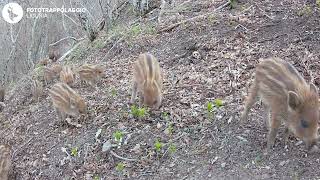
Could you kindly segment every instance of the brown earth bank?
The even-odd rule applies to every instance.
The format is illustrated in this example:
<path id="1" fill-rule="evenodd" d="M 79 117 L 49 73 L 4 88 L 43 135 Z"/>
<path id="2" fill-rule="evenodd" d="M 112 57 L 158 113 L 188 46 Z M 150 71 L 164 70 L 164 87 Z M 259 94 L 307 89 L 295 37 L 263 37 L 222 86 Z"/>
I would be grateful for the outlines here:
<path id="1" fill-rule="evenodd" d="M 320 40 L 319 5 L 301 0 L 272 0 L 256 1 L 242 0 L 234 4 L 234 9 L 229 6 L 218 8 L 227 2 L 206 0 L 190 1 L 176 0 L 171 6 L 171 11 L 165 12 L 161 23 L 157 23 L 157 9 L 137 21 L 129 18 L 126 29 L 121 26 L 106 34 L 102 34 L 92 43 L 84 42 L 62 63 L 71 63 L 76 66 L 86 62 L 91 63 L 101 63 L 105 65 L 107 77 L 100 82 L 97 89 L 77 82 L 73 88 L 84 97 L 88 104 L 88 115 L 78 119 L 79 127 L 57 122 L 57 117 L 47 92 L 50 86 L 46 88 L 44 95 L 38 103 L 32 102 L 27 78 L 23 78 L 15 85 L 5 100 L 7 106 L 1 115 L 0 142 L 11 143 L 13 150 L 13 176 L 18 179 L 136 179 L 320 179 L 320 154 L 308 154 L 303 145 L 294 137 L 290 138 L 288 146 L 284 145 L 283 137 L 284 129 L 280 129 L 273 152 L 265 156 L 267 130 L 263 110 L 258 102 L 252 110 L 246 124 L 239 126 L 239 115 L 243 108 L 243 100 L 253 79 L 254 69 L 260 58 L 275 56 L 292 63 L 304 76 L 308 82 L 313 81 L 320 88 Z M 149 52 L 158 58 L 164 74 L 164 96 L 161 110 L 153 110 L 139 118 L 133 117 L 129 105 L 131 86 L 131 64 L 142 52 Z M 207 104 L 217 99 L 223 100 L 223 106 L 213 108 L 213 113 L 208 113 Z M 108 142 L 115 145 L 111 147 L 111 151 L 103 152 L 103 143 L 107 148 Z M 121 142 L 115 140 L 116 131 L 120 132 Z M 164 31 L 163 29 L 181 21 L 186 21 Z M 201 57 L 195 56 L 194 52 L 198 52 Z"/>

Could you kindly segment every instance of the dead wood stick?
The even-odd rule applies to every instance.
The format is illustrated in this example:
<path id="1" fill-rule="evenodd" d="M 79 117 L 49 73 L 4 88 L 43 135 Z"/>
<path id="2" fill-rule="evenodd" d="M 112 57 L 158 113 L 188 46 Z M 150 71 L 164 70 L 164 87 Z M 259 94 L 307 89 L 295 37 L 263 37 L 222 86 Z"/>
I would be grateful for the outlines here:
<path id="1" fill-rule="evenodd" d="M 53 46 L 56 45 L 62 41 L 69 39 L 71 39 L 75 41 L 80 41 L 84 39 L 84 38 L 77 39 L 77 38 L 70 36 L 63 38 L 51 44 L 49 44 L 49 46 Z"/>
<path id="2" fill-rule="evenodd" d="M 229 1 L 224 4 L 213 10 L 213 12 L 206 13 L 202 15 L 197 16 L 181 21 L 173 24 L 168 27 L 161 29 L 156 33 L 161 33 L 167 31 L 169 31 L 178 26 L 187 22 L 192 21 L 199 19 L 201 19 L 213 14 L 217 11 L 229 5 L 230 3 Z"/>
<path id="3" fill-rule="evenodd" d="M 115 152 L 111 151 L 110 152 L 111 154 L 117 158 L 127 161 L 137 161 L 137 159 L 131 159 L 122 157 L 116 154 Z"/>
<path id="4" fill-rule="evenodd" d="M 57 60 L 57 62 L 61 62 L 63 60 L 74 50 L 81 44 L 85 41 L 81 41 L 79 42 L 68 51 L 61 57 Z"/>

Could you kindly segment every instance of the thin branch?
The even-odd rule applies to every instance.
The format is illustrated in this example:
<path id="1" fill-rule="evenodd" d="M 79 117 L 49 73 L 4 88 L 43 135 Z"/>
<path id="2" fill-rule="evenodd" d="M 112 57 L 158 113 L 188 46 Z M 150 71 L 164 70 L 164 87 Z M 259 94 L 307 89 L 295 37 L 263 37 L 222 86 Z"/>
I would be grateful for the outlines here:
<path id="1" fill-rule="evenodd" d="M 122 157 L 118 155 L 114 152 L 111 150 L 110 153 L 115 157 L 121 159 L 125 161 L 137 161 L 137 159 L 131 159 L 123 157 Z"/>
<path id="2" fill-rule="evenodd" d="M 84 39 L 84 38 L 77 39 L 77 38 L 70 36 L 63 38 L 53 43 L 49 44 L 49 46 L 53 46 L 56 45 L 62 41 L 66 40 L 67 39 L 71 39 L 75 41 L 80 41 Z"/>
<path id="3" fill-rule="evenodd" d="M 72 21 L 75 25 L 80 27 L 80 24 L 79 24 L 73 19 L 65 13 L 63 13 L 63 15 Z"/>
<path id="4" fill-rule="evenodd" d="M 81 44 L 85 41 L 81 41 L 79 42 L 74 46 L 67 52 L 57 60 L 57 62 L 61 62 L 63 60 L 75 49 Z"/>

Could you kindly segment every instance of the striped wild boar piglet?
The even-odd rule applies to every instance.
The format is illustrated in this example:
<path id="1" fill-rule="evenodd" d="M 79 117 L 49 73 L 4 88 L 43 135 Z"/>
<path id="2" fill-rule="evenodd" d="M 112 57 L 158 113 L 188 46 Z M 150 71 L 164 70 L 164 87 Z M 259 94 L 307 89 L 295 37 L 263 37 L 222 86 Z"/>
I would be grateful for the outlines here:
<path id="1" fill-rule="evenodd" d="M 0 83 L 0 102 L 4 102 L 5 93 L 5 89 Z"/>
<path id="2" fill-rule="evenodd" d="M 85 115 L 87 107 L 85 101 L 81 96 L 65 83 L 61 83 L 59 82 L 54 85 L 49 91 L 49 95 L 51 98 L 54 106 L 56 110 L 61 121 L 65 121 L 66 115 L 69 115 L 75 117 L 79 116 L 80 113 Z"/>
<path id="3" fill-rule="evenodd" d="M 72 86 L 75 80 L 74 74 L 71 67 L 69 66 L 66 66 L 62 67 L 62 69 L 60 73 L 60 81 L 69 85 L 70 86 Z"/>
<path id="4" fill-rule="evenodd" d="M 78 69 L 78 73 L 81 81 L 84 81 L 90 84 L 92 87 L 96 85 L 96 84 L 101 78 L 105 77 L 105 69 L 102 65 L 98 65 L 86 64 L 84 65 L 83 65 Z"/>
<path id="5" fill-rule="evenodd" d="M 11 169 L 11 148 L 7 145 L 0 145 L 0 179 L 3 180 L 8 180 L 9 173 Z"/>
<path id="6" fill-rule="evenodd" d="M 33 98 L 34 103 L 35 102 L 39 102 L 40 97 L 43 95 L 43 91 L 44 91 L 42 83 L 38 80 L 37 79 L 33 79 L 32 82 L 31 86 L 31 90 Z"/>
<path id="7" fill-rule="evenodd" d="M 142 102 L 146 105 L 150 107 L 153 107 L 157 109 L 160 107 L 162 99 L 162 89 L 163 83 L 161 70 L 157 59 L 152 55 L 148 53 L 144 53 L 144 54 L 139 55 L 138 59 L 135 63 L 134 61 L 133 70 L 133 80 L 131 101 L 129 101 L 133 104 L 138 92 L 140 95 L 140 104 L 141 106 Z"/>
<path id="8" fill-rule="evenodd" d="M 51 64 L 53 65 L 49 67 L 45 67 L 44 70 L 44 78 L 46 85 L 47 85 L 53 81 L 53 80 L 58 78 L 60 73 L 62 70 L 62 66 L 60 64 L 54 63 L 55 64 Z"/>
<path id="9" fill-rule="evenodd" d="M 273 147 L 278 129 L 283 121 L 285 125 L 285 143 L 288 140 L 289 132 L 293 133 L 297 137 L 304 141 L 308 149 L 316 145 L 318 137 L 319 104 L 318 99 L 318 91 L 314 84 L 308 84 L 295 68 L 287 62 L 278 58 L 270 58 L 262 61 L 257 65 L 253 85 L 251 86 L 249 94 L 246 100 L 244 111 L 241 117 L 241 121 L 244 122 L 247 118 L 249 110 L 256 101 L 258 96 L 261 98 L 262 102 L 265 106 L 268 114 L 268 118 L 267 122 L 269 130 L 267 145 L 267 150 L 269 150 Z"/>

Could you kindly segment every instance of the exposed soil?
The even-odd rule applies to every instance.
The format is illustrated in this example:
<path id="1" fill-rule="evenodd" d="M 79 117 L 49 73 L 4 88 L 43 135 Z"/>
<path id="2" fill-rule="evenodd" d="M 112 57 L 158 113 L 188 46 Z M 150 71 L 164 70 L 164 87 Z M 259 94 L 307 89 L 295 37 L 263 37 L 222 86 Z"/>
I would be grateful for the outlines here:
<path id="1" fill-rule="evenodd" d="M 320 154 L 309 154 L 301 143 L 293 136 L 285 148 L 283 137 L 284 129 L 280 129 L 273 152 L 265 155 L 267 129 L 263 110 L 258 102 L 251 111 L 249 120 L 243 127 L 239 127 L 239 115 L 242 110 L 243 102 L 254 73 L 254 68 L 261 58 L 275 56 L 290 62 L 304 75 L 308 82 L 313 81 L 320 88 L 320 14 L 317 6 L 302 0 L 279 0 L 253 1 L 241 0 L 234 9 L 226 7 L 214 12 L 224 1 L 199 0 L 186 2 L 177 0 L 172 5 L 174 13 L 166 13 L 163 24 L 157 24 L 154 13 L 149 14 L 137 23 L 144 29 L 155 26 L 157 30 L 183 20 L 212 12 L 211 14 L 182 24 L 166 32 L 140 33 L 131 37 L 118 35 L 108 39 L 102 34 L 100 38 L 106 43 L 103 47 L 88 51 L 77 59 L 75 66 L 85 62 L 105 64 L 107 77 L 100 82 L 96 90 L 78 82 L 74 88 L 88 101 L 89 115 L 80 117 L 79 122 L 82 126 L 76 127 L 58 122 L 57 117 L 46 91 L 40 102 L 32 102 L 27 79 L 22 79 L 6 98 L 7 107 L 1 115 L 0 142 L 11 143 L 13 151 L 13 173 L 16 179 L 105 179 L 318 179 L 320 175 Z M 156 111 L 151 111 L 145 117 L 136 118 L 131 115 L 129 102 L 131 86 L 131 65 L 140 53 L 148 51 L 157 57 L 164 72 L 164 95 L 162 107 Z M 118 130 L 124 133 L 121 145 L 112 148 L 112 152 L 122 157 L 137 160 L 127 161 L 116 157 L 109 152 L 102 152 L 102 145 L 106 142 L 117 144 L 113 135 Z M 225 103 L 221 108 L 214 108 L 212 116 L 207 115 L 206 102 L 221 99 Z M 154 145 L 158 139 L 164 146 L 157 152 Z M 199 52 L 202 58 L 197 59 L 191 55 L 195 51 Z M 100 136 L 96 139 L 96 132 L 102 128 Z M 76 148 L 78 152 L 71 155 L 71 150 Z M 82 47 L 91 45 L 86 41 Z M 123 162 L 124 169 L 120 168 Z"/>

